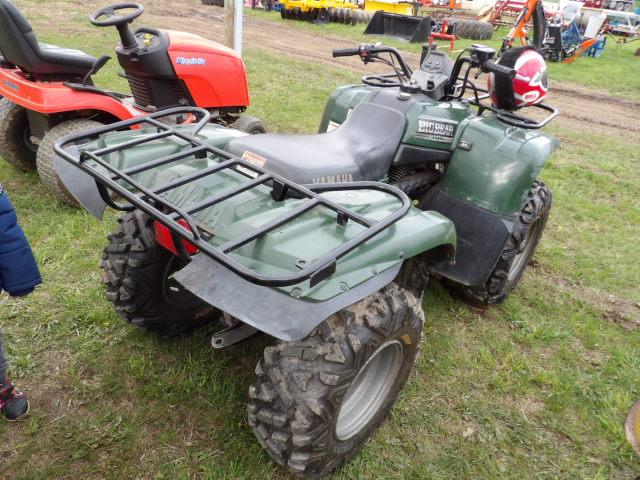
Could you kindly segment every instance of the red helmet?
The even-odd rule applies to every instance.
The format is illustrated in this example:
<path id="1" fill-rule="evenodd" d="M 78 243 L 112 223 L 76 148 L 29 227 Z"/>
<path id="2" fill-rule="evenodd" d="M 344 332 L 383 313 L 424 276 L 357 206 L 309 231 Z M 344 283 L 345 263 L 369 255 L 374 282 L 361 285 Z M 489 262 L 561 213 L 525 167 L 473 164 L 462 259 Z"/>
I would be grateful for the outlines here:
<path id="1" fill-rule="evenodd" d="M 542 102 L 547 95 L 548 85 L 547 67 L 543 58 L 531 45 L 520 48 L 512 48 L 506 51 L 500 58 L 497 63 L 504 66 L 515 69 L 517 73 L 515 78 L 511 80 L 502 76 L 496 76 L 491 72 L 488 77 L 488 85 L 493 105 L 497 108 L 507 110 L 513 110 Z"/>

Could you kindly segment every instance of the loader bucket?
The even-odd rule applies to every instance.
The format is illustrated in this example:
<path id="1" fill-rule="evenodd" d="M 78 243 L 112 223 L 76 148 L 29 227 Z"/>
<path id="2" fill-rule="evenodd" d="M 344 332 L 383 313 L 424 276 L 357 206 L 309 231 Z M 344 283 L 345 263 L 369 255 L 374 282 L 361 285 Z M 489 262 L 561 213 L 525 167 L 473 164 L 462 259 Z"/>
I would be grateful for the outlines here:
<path id="1" fill-rule="evenodd" d="M 420 42 L 427 42 L 432 30 L 432 23 L 430 17 L 421 17 L 404 15 L 386 12 L 381 10 L 376 12 L 364 31 L 364 34 L 377 35 L 383 35 L 405 40 L 411 43 Z"/>

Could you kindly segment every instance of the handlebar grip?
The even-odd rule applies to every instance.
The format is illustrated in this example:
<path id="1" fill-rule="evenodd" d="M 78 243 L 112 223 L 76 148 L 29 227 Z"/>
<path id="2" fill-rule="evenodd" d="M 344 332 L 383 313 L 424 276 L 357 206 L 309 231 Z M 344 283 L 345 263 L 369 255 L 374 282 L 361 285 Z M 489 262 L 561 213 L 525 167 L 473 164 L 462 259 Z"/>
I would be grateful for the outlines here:
<path id="1" fill-rule="evenodd" d="M 333 57 L 339 57 L 350 56 L 359 55 L 360 51 L 360 47 L 355 47 L 357 48 L 335 49 L 332 52 Z"/>
<path id="2" fill-rule="evenodd" d="M 491 72 L 497 75 L 509 78 L 510 80 L 514 79 L 517 73 L 514 69 L 500 65 L 491 61 L 487 61 L 481 66 L 482 71 L 486 73 Z"/>

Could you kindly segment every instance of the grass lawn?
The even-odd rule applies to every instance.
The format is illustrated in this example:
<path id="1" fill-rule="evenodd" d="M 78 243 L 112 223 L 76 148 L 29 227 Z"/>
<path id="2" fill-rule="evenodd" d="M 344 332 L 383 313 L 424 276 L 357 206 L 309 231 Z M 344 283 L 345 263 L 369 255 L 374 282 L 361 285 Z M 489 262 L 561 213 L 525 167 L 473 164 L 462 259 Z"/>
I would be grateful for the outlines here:
<path id="1" fill-rule="evenodd" d="M 582 132 L 551 126 L 548 131 L 561 139 L 562 146 L 543 171 L 543 178 L 554 190 L 554 208 L 539 251 L 521 286 L 506 303 L 479 314 L 451 297 L 438 282 L 432 282 L 423 302 L 428 321 L 417 367 L 391 416 L 357 458 L 335 476 L 339 479 L 378 478 L 554 478 L 629 479 L 638 473 L 638 461 L 625 439 L 622 426 L 628 409 L 640 393 L 640 312 L 640 252 L 636 247 L 640 217 L 637 143 L 603 136 L 591 136 L 587 145 Z M 266 340 L 260 336 L 230 349 L 213 351 L 209 344 L 212 326 L 178 339 L 159 339 L 142 334 L 119 319 L 105 299 L 98 264 L 106 234 L 115 227 L 114 213 L 100 223 L 82 211 L 62 206 L 43 188 L 35 174 L 18 172 L 0 161 L 0 180 L 6 186 L 36 253 L 46 283 L 32 297 L 16 300 L 0 294 L 0 320 L 16 380 L 34 398 L 32 415 L 17 426 L 0 423 L 0 479 L 244 479 L 289 478 L 260 448 L 245 420 L 247 391 Z M 314 132 L 328 95 L 336 85 L 357 81 L 353 74 L 320 65 L 279 58 L 249 49 L 245 55 L 252 88 L 253 112 L 279 130 Z M 101 53 L 106 40 L 114 41 L 113 31 L 91 30 L 82 43 L 87 52 Z M 114 62 L 100 74 L 100 84 L 123 88 Z M 42 35 L 42 41 L 77 47 L 79 38 L 59 34 Z"/>
<path id="2" fill-rule="evenodd" d="M 611 94 L 636 98 L 640 97 L 640 59 L 633 54 L 640 46 L 639 42 L 623 45 L 617 44 L 615 40 L 620 37 L 608 36 L 604 53 L 598 58 L 581 58 L 570 64 L 548 62 L 550 79 L 598 89 L 609 92 Z M 363 35 L 365 24 L 358 24 L 354 26 L 335 23 L 320 25 L 298 20 L 283 20 L 278 12 L 269 12 L 244 8 L 245 14 L 262 20 L 266 20 L 324 35 L 333 35 L 346 39 L 351 39 L 356 43 L 370 43 L 381 42 L 409 52 L 420 53 L 421 47 L 420 43 L 411 44 L 383 36 Z M 456 40 L 456 52 L 475 43 L 482 43 L 499 50 L 504 36 L 509 32 L 504 26 L 495 32 L 492 39 L 484 41 L 470 40 Z M 440 48 L 448 49 L 448 42 L 442 42 Z"/>

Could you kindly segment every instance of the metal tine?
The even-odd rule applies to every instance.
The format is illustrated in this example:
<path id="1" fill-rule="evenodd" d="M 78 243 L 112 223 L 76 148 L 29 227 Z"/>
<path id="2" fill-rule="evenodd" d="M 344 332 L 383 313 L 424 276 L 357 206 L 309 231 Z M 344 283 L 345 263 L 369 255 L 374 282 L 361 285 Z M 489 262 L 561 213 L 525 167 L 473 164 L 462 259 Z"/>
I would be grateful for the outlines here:
<path id="1" fill-rule="evenodd" d="M 189 174 L 177 178 L 168 182 L 155 186 L 149 190 L 154 193 L 160 194 L 188 183 L 233 166 L 238 162 L 234 160 L 228 160 L 215 165 L 214 165 L 205 169 L 198 170 Z"/>
<path id="2" fill-rule="evenodd" d="M 268 174 L 263 174 L 249 181 L 243 183 L 234 188 L 226 190 L 219 194 L 197 203 L 185 209 L 185 211 L 189 216 L 200 211 L 230 198 L 243 192 L 251 189 L 266 182 L 272 178 L 272 175 Z M 174 220 L 181 217 L 180 215 L 172 214 L 172 219 Z"/>
<path id="3" fill-rule="evenodd" d="M 218 248 L 225 254 L 226 254 L 248 243 L 265 235 L 271 231 L 287 223 L 309 211 L 317 206 L 323 203 L 314 197 L 306 200 L 300 205 L 287 213 L 276 218 L 258 227 L 254 230 L 243 235 L 236 239 L 230 240 Z"/>
<path id="4" fill-rule="evenodd" d="M 166 131 L 159 132 L 152 135 L 139 138 L 127 141 L 120 144 L 114 145 L 110 147 L 106 147 L 102 149 L 96 150 L 92 153 L 97 156 L 103 156 L 114 152 L 145 143 L 168 137 L 175 134 L 169 130 L 164 130 Z"/>
<path id="5" fill-rule="evenodd" d="M 179 152 L 135 166 L 123 170 L 123 173 L 130 175 L 137 174 L 147 170 L 173 162 L 189 156 L 194 156 L 200 152 L 208 150 L 206 145 L 202 145 L 197 147 L 191 148 L 185 151 Z"/>

